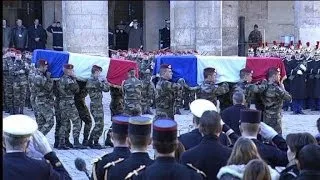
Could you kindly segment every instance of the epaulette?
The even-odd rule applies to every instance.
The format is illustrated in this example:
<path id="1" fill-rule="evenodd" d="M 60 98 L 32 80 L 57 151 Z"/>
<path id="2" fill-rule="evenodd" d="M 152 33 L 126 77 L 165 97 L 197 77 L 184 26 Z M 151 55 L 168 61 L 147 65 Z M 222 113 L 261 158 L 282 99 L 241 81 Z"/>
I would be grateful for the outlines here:
<path id="1" fill-rule="evenodd" d="M 112 166 L 114 166 L 118 163 L 123 161 L 125 159 L 123 158 L 119 158 L 118 160 L 107 163 L 103 168 L 105 169 L 108 168 Z"/>
<path id="2" fill-rule="evenodd" d="M 103 159 L 101 158 L 103 157 L 99 157 L 94 159 L 93 160 L 91 164 L 94 164 Z"/>
<path id="3" fill-rule="evenodd" d="M 195 167 L 190 163 L 187 163 L 186 165 L 197 172 L 198 173 L 202 175 L 206 178 L 207 176 L 204 172 Z"/>
<path id="4" fill-rule="evenodd" d="M 125 178 L 125 180 L 132 178 L 133 175 L 136 175 L 137 176 L 139 172 L 145 168 L 147 167 L 144 165 L 140 165 L 140 167 L 136 169 L 129 173 L 128 174 Z"/>

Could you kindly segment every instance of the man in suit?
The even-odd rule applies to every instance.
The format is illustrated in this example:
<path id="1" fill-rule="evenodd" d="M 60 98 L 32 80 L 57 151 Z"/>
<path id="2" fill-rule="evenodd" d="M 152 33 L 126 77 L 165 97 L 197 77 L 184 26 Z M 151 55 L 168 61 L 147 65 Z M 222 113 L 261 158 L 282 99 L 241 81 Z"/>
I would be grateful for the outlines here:
<path id="1" fill-rule="evenodd" d="M 30 51 L 32 51 L 32 52 L 36 49 L 45 49 L 45 47 L 47 39 L 47 34 L 45 30 L 44 29 L 40 23 L 39 25 L 39 19 L 35 19 L 34 21 L 34 25 L 29 27 L 28 33 L 29 47 Z"/>
<path id="2" fill-rule="evenodd" d="M 221 118 L 218 112 L 214 111 L 205 111 L 202 115 L 200 119 L 199 128 L 200 133 L 203 135 L 203 138 L 199 145 L 195 146 L 194 148 L 190 149 L 182 154 L 181 159 L 181 163 L 186 164 L 190 163 L 206 174 L 206 178 L 212 180 L 217 179 L 217 174 L 220 168 L 226 165 L 229 157 L 231 153 L 231 149 L 223 145 L 219 142 L 218 138 L 222 131 Z"/>
<path id="3" fill-rule="evenodd" d="M 149 157 L 147 149 L 149 144 L 151 143 L 151 127 L 152 119 L 148 117 L 134 116 L 135 117 L 130 117 L 129 121 L 128 130 L 128 138 L 130 146 L 132 152 L 130 156 L 125 160 L 117 164 L 109 169 L 107 176 L 109 180 L 125 179 L 129 178 L 133 175 L 135 170 L 136 170 L 142 166 L 148 166 L 153 163 L 153 160 Z"/>
<path id="4" fill-rule="evenodd" d="M 39 131 L 37 131 L 38 127 L 36 121 L 27 116 L 23 115 L 13 115 L 7 117 L 3 119 L 3 126 L 5 149 L 5 153 L 3 157 L 3 164 L 4 168 L 3 175 L 3 179 L 9 179 L 13 180 L 26 179 L 38 180 L 49 179 L 47 180 L 56 179 L 71 179 L 68 173 L 56 155 L 52 150 L 47 140 L 43 134 Z M 32 135 L 32 140 L 37 151 L 43 155 L 44 159 L 40 160 L 28 157 L 26 154 L 26 150 L 30 141 Z"/>
<path id="5" fill-rule="evenodd" d="M 240 122 L 239 123 L 240 117 L 240 113 L 241 109 L 245 109 L 247 108 L 245 105 L 245 98 L 243 93 L 241 92 L 235 92 L 233 95 L 233 103 L 234 105 L 226 109 L 221 112 L 221 116 L 225 124 L 227 124 L 230 128 L 234 130 L 237 135 L 241 136 L 241 133 L 239 128 Z"/>
<path id="6" fill-rule="evenodd" d="M 199 129 L 199 122 L 203 112 L 208 111 L 217 111 L 217 109 L 215 105 L 211 102 L 207 100 L 203 99 L 197 99 L 190 104 L 190 108 L 191 112 L 193 115 L 193 122 L 195 129 L 190 132 L 180 135 L 179 140 L 183 145 L 185 149 L 186 150 L 190 149 L 193 147 L 198 145 L 201 141 L 203 137 L 200 132 Z M 219 139 L 220 143 L 226 146 L 230 145 L 230 142 L 226 134 L 222 133 L 219 135 Z"/>

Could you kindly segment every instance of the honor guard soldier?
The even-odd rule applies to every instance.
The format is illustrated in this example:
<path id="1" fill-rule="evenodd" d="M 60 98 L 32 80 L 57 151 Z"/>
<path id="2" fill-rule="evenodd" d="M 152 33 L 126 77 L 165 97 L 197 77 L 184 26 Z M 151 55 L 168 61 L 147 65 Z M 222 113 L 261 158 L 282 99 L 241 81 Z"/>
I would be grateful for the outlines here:
<path id="1" fill-rule="evenodd" d="M 18 180 L 24 179 L 41 180 L 47 180 L 60 179 L 71 180 L 71 178 L 66 170 L 63 166 L 56 154 L 52 150 L 48 141 L 42 133 L 36 130 L 38 127 L 36 121 L 27 116 L 23 115 L 13 115 L 7 117 L 3 119 L 3 130 L 4 144 L 6 151 L 3 157 L 3 179 Z M 26 155 L 26 151 L 30 142 L 31 136 L 35 149 L 42 155 L 44 159 L 40 160 L 35 159 L 31 158 Z"/>
<path id="2" fill-rule="evenodd" d="M 320 49 L 318 44 L 317 46 L 314 53 L 314 57 L 315 61 L 314 65 L 312 69 L 312 75 L 314 75 L 314 80 L 313 93 L 313 101 L 315 105 L 314 109 L 311 110 L 313 110 L 320 111 Z"/>
<path id="3" fill-rule="evenodd" d="M 163 29 L 160 29 L 160 49 L 170 48 L 170 20 L 165 20 L 166 25 L 165 26 Z"/>
<path id="4" fill-rule="evenodd" d="M 252 45 L 250 45 L 250 49 L 249 47 L 247 54 L 248 54 L 248 57 L 254 57 L 254 48 L 253 50 Z"/>
<path id="5" fill-rule="evenodd" d="M 129 116 L 119 115 L 117 115 L 112 117 L 112 131 L 111 136 L 113 141 L 114 147 L 113 152 L 110 153 L 103 156 L 99 158 L 93 163 L 91 180 L 102 180 L 106 177 L 107 177 L 108 170 L 111 166 L 115 166 L 118 163 L 122 161 L 130 156 L 130 150 L 127 142 L 128 130 L 128 124 Z"/>
<path id="6" fill-rule="evenodd" d="M 277 42 L 275 41 L 273 41 L 273 46 L 271 48 L 271 55 L 270 53 L 271 57 L 279 57 L 278 51 L 279 49 L 277 45 Z"/>
<path id="7" fill-rule="evenodd" d="M 178 144 L 177 135 L 177 122 L 167 119 L 158 119 L 153 122 L 152 141 L 154 147 L 156 151 L 156 158 L 155 162 L 151 165 L 147 167 L 143 167 L 139 168 L 137 172 L 133 178 L 135 180 L 141 180 L 139 179 L 148 180 L 162 180 L 166 179 L 175 180 L 197 180 L 204 179 L 206 176 L 202 171 L 196 168 L 192 164 L 184 165 L 180 164 L 176 161 L 174 157 L 174 153 L 176 149 Z"/>
<path id="8" fill-rule="evenodd" d="M 307 97 L 306 102 L 306 109 L 316 110 L 315 109 L 315 105 L 313 99 L 313 90 L 315 82 L 314 77 L 313 73 L 312 75 L 313 67 L 315 67 L 315 61 L 313 56 L 311 55 L 312 49 L 309 42 L 307 42 L 303 52 L 304 52 L 305 62 L 307 68 L 306 73 L 306 89 L 307 93 L 306 94 Z"/>
<path id="9" fill-rule="evenodd" d="M 270 57 L 270 47 L 269 49 L 268 44 L 269 43 L 265 42 L 264 53 L 264 57 Z"/>
<path id="10" fill-rule="evenodd" d="M 148 117 L 137 116 L 129 118 L 128 133 L 128 139 L 132 153 L 128 158 L 112 167 L 108 171 L 107 179 L 109 180 L 126 179 L 130 179 L 135 173 L 138 169 L 142 167 L 146 167 L 153 163 L 153 160 L 149 157 L 147 149 L 149 144 L 151 143 L 151 129 L 152 119 Z"/>
<path id="11" fill-rule="evenodd" d="M 155 92 L 154 86 L 151 81 L 151 74 L 150 69 L 147 69 L 142 75 L 142 86 L 141 97 L 142 97 L 141 101 L 142 113 L 145 114 L 153 114 L 150 109 L 154 96 L 154 90 Z"/>

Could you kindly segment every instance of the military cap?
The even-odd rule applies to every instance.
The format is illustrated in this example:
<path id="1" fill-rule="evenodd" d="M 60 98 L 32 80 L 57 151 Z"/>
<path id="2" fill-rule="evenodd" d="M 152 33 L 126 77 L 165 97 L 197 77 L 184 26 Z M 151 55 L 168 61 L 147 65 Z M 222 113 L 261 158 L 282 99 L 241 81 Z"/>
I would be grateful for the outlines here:
<path id="1" fill-rule="evenodd" d="M 134 116 L 129 118 L 128 133 L 128 134 L 135 135 L 150 135 L 151 131 L 151 129 L 152 119 L 148 117 L 140 116 Z"/>
<path id="2" fill-rule="evenodd" d="M 20 50 L 16 50 L 15 53 L 18 54 L 22 54 Z"/>
<path id="3" fill-rule="evenodd" d="M 64 68 L 67 69 L 73 69 L 75 67 L 71 64 L 64 64 Z"/>
<path id="4" fill-rule="evenodd" d="M 161 64 L 160 68 L 163 69 L 167 68 L 170 69 L 171 69 L 171 65 L 167 64 Z"/>
<path id="5" fill-rule="evenodd" d="M 170 20 L 165 20 L 166 23 L 170 23 Z"/>
<path id="6" fill-rule="evenodd" d="M 35 120 L 34 121 L 31 117 L 24 115 L 11 115 L 3 119 L 3 132 L 9 135 L 18 136 L 25 136 L 32 135 L 38 128 L 38 126 Z"/>
<path id="7" fill-rule="evenodd" d="M 9 48 L 8 52 L 9 51 L 15 52 L 17 50 L 14 48 Z"/>
<path id="8" fill-rule="evenodd" d="M 307 42 L 306 45 L 307 46 L 305 50 L 307 52 L 311 52 L 312 50 L 310 46 L 310 42 Z"/>
<path id="9" fill-rule="evenodd" d="M 136 23 L 139 21 L 137 19 L 133 19 L 133 22 Z"/>
<path id="10" fill-rule="evenodd" d="M 192 114 L 197 117 L 200 118 L 201 118 L 202 114 L 206 111 L 217 111 L 217 109 L 215 105 L 210 101 L 205 99 L 197 99 L 193 101 L 190 105 L 190 109 Z"/>
<path id="11" fill-rule="evenodd" d="M 40 59 L 39 61 L 39 65 L 42 66 L 48 65 L 48 61 L 44 59 Z"/>
<path id="12" fill-rule="evenodd" d="M 260 123 L 261 121 L 261 111 L 257 110 L 249 109 L 244 109 L 240 111 L 240 119 L 241 123 Z"/>
<path id="13" fill-rule="evenodd" d="M 253 53 L 254 51 L 254 50 L 251 45 L 250 48 L 248 50 L 249 53 Z"/>
<path id="14" fill-rule="evenodd" d="M 116 115 L 118 116 L 113 116 L 112 119 L 112 132 L 119 134 L 128 134 L 128 130 L 129 116 L 123 115 Z"/>
<path id="15" fill-rule="evenodd" d="M 102 71 L 102 67 L 101 67 L 97 65 L 93 65 L 92 68 L 92 70 L 97 71 Z"/>
<path id="16" fill-rule="evenodd" d="M 153 122 L 153 130 L 152 139 L 156 141 L 163 141 L 168 142 L 175 141 L 177 138 L 177 124 L 174 120 L 168 119 L 159 119 Z"/>
<path id="17" fill-rule="evenodd" d="M 150 69 L 147 69 L 145 72 L 145 74 L 150 74 L 150 72 L 151 74 Z"/>

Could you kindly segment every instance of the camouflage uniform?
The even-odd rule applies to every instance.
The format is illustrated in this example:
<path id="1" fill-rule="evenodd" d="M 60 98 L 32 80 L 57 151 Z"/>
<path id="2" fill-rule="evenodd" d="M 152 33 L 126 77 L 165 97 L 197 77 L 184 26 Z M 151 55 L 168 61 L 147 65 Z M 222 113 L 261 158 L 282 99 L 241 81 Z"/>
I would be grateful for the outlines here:
<path id="1" fill-rule="evenodd" d="M 110 94 L 111 98 L 110 105 L 111 117 L 117 115 L 122 114 L 124 110 L 123 109 L 123 94 L 121 89 L 119 88 L 114 87 L 110 87 Z"/>
<path id="2" fill-rule="evenodd" d="M 27 69 L 25 65 L 25 63 L 22 59 L 20 60 L 15 60 L 13 64 L 12 71 L 11 71 L 13 78 L 13 95 L 14 93 L 13 107 L 16 114 L 21 113 L 19 114 L 23 114 L 23 110 L 26 97 L 27 78 L 26 73 Z"/>
<path id="3" fill-rule="evenodd" d="M 49 75 L 39 71 L 40 72 L 35 75 L 34 81 L 34 85 L 36 96 L 36 101 L 35 99 L 37 110 L 38 116 L 38 120 L 37 122 L 39 127 L 39 131 L 43 133 L 45 135 L 51 130 L 54 124 L 54 114 L 52 101 L 52 92 L 53 82 Z"/>
<path id="4" fill-rule="evenodd" d="M 13 114 L 13 77 L 10 71 L 12 70 L 13 65 L 13 61 L 11 57 L 5 57 L 7 58 L 3 58 L 3 85 L 4 89 L 3 93 L 4 101 L 4 109 L 5 109 L 8 114 L 9 112 L 12 114 Z"/>
<path id="5" fill-rule="evenodd" d="M 26 94 L 25 106 L 30 109 L 32 109 L 31 101 L 30 97 L 31 97 L 30 87 L 30 83 L 27 83 Z M 24 58 L 26 66 L 27 66 L 26 76 L 29 77 L 31 65 L 31 59 L 25 58 Z"/>
<path id="6" fill-rule="evenodd" d="M 98 143 L 98 141 L 103 132 L 104 126 L 104 114 L 102 100 L 103 96 L 102 91 L 104 92 L 108 92 L 109 90 L 109 86 L 104 82 L 100 82 L 98 78 L 94 78 L 92 77 L 87 81 L 86 88 L 90 97 L 91 102 L 90 103 L 90 111 L 92 115 L 95 122 L 95 125 L 91 133 L 90 138 L 91 144 L 92 140 L 96 143 Z"/>
<path id="7" fill-rule="evenodd" d="M 161 77 L 156 86 L 155 102 L 156 104 L 156 114 L 155 119 L 166 118 L 174 119 L 174 114 L 175 114 L 174 110 L 175 104 L 175 92 L 179 90 L 181 87 L 181 85 L 177 83 L 173 83 L 165 79 L 162 78 Z"/>
<path id="8" fill-rule="evenodd" d="M 60 138 L 58 147 L 63 146 L 65 146 L 65 139 L 67 131 L 70 125 L 70 121 L 72 122 L 73 126 L 73 131 L 74 145 L 76 146 L 80 146 L 79 139 L 81 127 L 81 120 L 79 116 L 79 114 L 75 105 L 74 97 L 75 93 L 79 92 L 79 87 L 75 79 L 76 78 L 71 77 L 67 75 L 64 75 L 60 78 L 59 83 L 60 100 L 59 104 L 61 115 L 61 126 L 59 130 L 59 138 Z"/>
<path id="9" fill-rule="evenodd" d="M 30 94 L 30 103 L 34 112 L 35 117 L 37 122 L 38 122 L 38 113 L 35 100 L 36 100 L 36 89 L 34 85 L 35 79 L 36 76 L 38 72 L 36 68 L 34 67 L 33 66 L 30 70 L 28 77 L 28 81 Z"/>
<path id="10" fill-rule="evenodd" d="M 204 81 L 200 86 L 199 92 L 198 94 L 198 98 L 205 99 L 210 101 L 216 105 L 217 105 L 217 96 L 223 95 L 224 94 L 228 92 L 229 92 L 229 86 L 227 83 L 223 83 L 220 85 L 219 86 L 214 83 L 215 82 Z"/>
<path id="11" fill-rule="evenodd" d="M 150 72 L 145 72 L 143 75 L 142 83 L 141 100 L 142 113 L 145 114 L 151 114 L 150 110 L 151 104 L 151 102 L 154 96 L 154 87 L 152 83 L 151 82 L 151 76 Z"/>
<path id="12" fill-rule="evenodd" d="M 252 30 L 254 31 L 251 31 L 248 37 L 248 43 L 251 43 L 248 45 L 252 45 L 252 48 L 254 49 L 255 55 L 257 52 L 257 47 L 259 46 L 258 43 L 261 42 L 262 42 L 262 36 L 261 32 L 257 30 Z"/>
<path id="13" fill-rule="evenodd" d="M 272 127 L 280 134 L 282 133 L 281 122 L 282 115 L 281 113 L 284 100 L 285 101 L 291 101 L 292 99 L 290 94 L 279 86 L 278 84 L 274 83 L 269 83 L 263 82 L 261 85 L 251 86 L 252 90 L 256 93 L 261 93 L 262 101 L 264 106 L 263 119 L 265 123 Z"/>
<path id="14" fill-rule="evenodd" d="M 250 107 L 251 102 L 253 97 L 254 97 L 254 93 L 247 87 L 250 85 L 255 85 L 253 84 L 248 84 L 247 82 L 240 80 L 242 81 L 240 81 L 236 84 L 235 84 L 233 88 L 234 89 L 233 91 L 233 95 L 236 92 L 241 92 L 243 93 L 245 97 L 245 102 L 246 100 L 245 105 L 248 107 Z"/>
<path id="15" fill-rule="evenodd" d="M 83 141 L 85 142 L 89 137 L 90 131 L 92 127 L 92 120 L 87 106 L 85 102 L 85 97 L 86 97 L 88 93 L 86 87 L 86 81 L 78 81 L 77 79 L 77 83 L 79 86 L 79 92 L 75 94 L 74 101 L 79 114 L 80 119 L 84 122 L 84 132 L 83 137 L 84 135 Z M 82 121 L 81 123 L 80 122 L 82 128 Z"/>
<path id="16" fill-rule="evenodd" d="M 122 85 L 124 98 L 124 113 L 131 116 L 136 116 L 141 115 L 142 111 L 141 104 L 141 96 L 142 86 L 142 82 L 134 76 L 132 76 L 127 79 L 128 80 L 123 81 Z"/>

